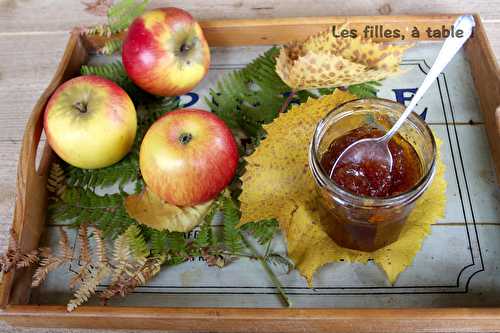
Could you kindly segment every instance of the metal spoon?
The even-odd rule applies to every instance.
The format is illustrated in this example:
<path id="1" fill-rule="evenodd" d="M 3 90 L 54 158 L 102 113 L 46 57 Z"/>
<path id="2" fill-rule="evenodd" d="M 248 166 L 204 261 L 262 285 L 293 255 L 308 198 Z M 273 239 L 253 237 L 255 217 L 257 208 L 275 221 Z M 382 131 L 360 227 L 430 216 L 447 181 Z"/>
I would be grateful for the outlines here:
<path id="1" fill-rule="evenodd" d="M 449 36 L 445 41 L 432 67 L 406 109 L 398 120 L 384 136 L 377 138 L 368 138 L 357 141 L 348 146 L 339 156 L 336 160 L 330 172 L 330 178 L 332 178 L 335 169 L 339 164 L 352 163 L 359 163 L 362 161 L 376 161 L 381 168 L 385 168 L 389 172 L 392 170 L 393 162 L 392 156 L 388 147 L 388 143 L 392 136 L 396 133 L 433 82 L 470 36 L 475 23 L 472 15 L 462 15 L 454 23 L 455 31 L 460 30 L 464 31 L 462 37 L 457 37 Z M 359 174 L 357 177 L 364 176 Z"/>

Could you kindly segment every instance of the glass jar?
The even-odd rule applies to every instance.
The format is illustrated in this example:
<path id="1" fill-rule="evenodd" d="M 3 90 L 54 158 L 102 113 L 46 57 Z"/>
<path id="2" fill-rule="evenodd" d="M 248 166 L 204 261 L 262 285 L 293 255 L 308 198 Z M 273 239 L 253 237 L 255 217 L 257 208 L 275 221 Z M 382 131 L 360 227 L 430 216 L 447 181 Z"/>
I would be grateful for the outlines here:
<path id="1" fill-rule="evenodd" d="M 337 107 L 318 123 L 309 150 L 309 165 L 318 187 L 322 203 L 330 214 L 322 223 L 327 233 L 338 245 L 348 248 L 365 251 L 374 251 L 396 241 L 410 212 L 414 208 L 416 199 L 420 197 L 431 182 L 435 172 L 436 144 L 432 132 L 423 119 L 413 113 L 408 118 L 398 132 L 417 152 L 421 165 L 421 178 L 409 191 L 384 198 L 360 196 L 352 193 L 336 185 L 321 166 L 321 158 L 332 142 L 337 138 L 354 129 L 364 126 L 370 126 L 386 131 L 390 129 L 404 111 L 404 105 L 389 100 L 374 98 L 368 98 L 347 102 Z"/>

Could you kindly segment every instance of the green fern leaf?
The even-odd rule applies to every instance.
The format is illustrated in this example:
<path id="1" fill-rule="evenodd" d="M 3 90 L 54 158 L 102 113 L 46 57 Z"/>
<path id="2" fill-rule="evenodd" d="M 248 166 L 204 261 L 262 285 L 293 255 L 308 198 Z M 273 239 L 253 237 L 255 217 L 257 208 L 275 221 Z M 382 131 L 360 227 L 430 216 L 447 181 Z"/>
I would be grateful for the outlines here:
<path id="1" fill-rule="evenodd" d="M 228 126 L 234 130 L 240 130 L 250 137 L 255 137 L 259 138 L 263 136 L 264 132 L 261 125 L 270 122 L 276 118 L 285 99 L 284 94 L 291 90 L 279 77 L 275 71 L 276 60 L 275 59 L 279 52 L 278 48 L 273 47 L 244 68 L 229 74 L 218 82 L 215 89 L 209 90 L 210 97 L 205 99 L 212 111 L 225 121 Z"/>
<path id="2" fill-rule="evenodd" d="M 136 260 L 140 261 L 144 259 L 148 256 L 150 252 L 141 230 L 141 228 L 136 224 L 132 224 L 125 232 L 132 255 Z"/>
<path id="3" fill-rule="evenodd" d="M 104 237 L 109 237 L 114 238 L 121 234 L 135 221 L 129 217 L 124 208 L 123 197 L 119 194 L 115 194 L 99 196 L 90 190 L 77 187 L 68 187 L 58 200 L 50 205 L 48 211 L 49 221 L 59 224 L 69 222 L 74 227 L 78 227 L 82 224 L 87 223 L 94 226 L 103 231 Z"/>
<path id="4" fill-rule="evenodd" d="M 212 231 L 211 220 L 206 220 L 201 224 L 200 229 L 194 242 L 194 245 L 199 248 L 209 247 L 212 243 L 212 238 L 213 236 Z"/>
<path id="5" fill-rule="evenodd" d="M 106 55 L 112 55 L 116 53 L 121 52 L 123 41 L 118 39 L 112 39 L 107 41 L 106 41 L 103 47 L 98 50 L 99 53 Z"/>
<path id="6" fill-rule="evenodd" d="M 122 61 L 116 61 L 111 63 L 100 65 L 95 66 L 87 65 L 82 65 L 81 69 L 80 71 L 82 75 L 95 75 L 103 77 L 108 79 L 114 82 L 123 87 L 132 81 L 130 81 L 121 62 Z"/>
<path id="7" fill-rule="evenodd" d="M 145 10 L 150 0 L 143 0 L 138 2 L 135 0 L 122 0 L 110 7 L 107 14 L 108 18 L 108 24 L 112 33 L 116 33 L 125 30 L 132 22 L 136 17 L 141 15 Z"/>
<path id="8" fill-rule="evenodd" d="M 242 242 L 240 231 L 237 227 L 240 221 L 240 212 L 236 205 L 232 199 L 227 197 L 223 199 L 222 209 L 224 218 L 223 233 L 224 246 L 232 253 L 238 253 L 244 246 Z"/>
<path id="9" fill-rule="evenodd" d="M 271 219 L 267 220 L 260 221 L 247 223 L 240 228 L 244 231 L 248 232 L 262 245 L 267 244 L 274 236 L 279 229 L 279 225 L 277 219 Z"/>
<path id="10" fill-rule="evenodd" d="M 167 250 L 167 232 L 154 229 L 151 229 L 150 242 L 151 240 L 151 252 L 153 256 L 161 256 L 165 254 Z"/>
<path id="11" fill-rule="evenodd" d="M 370 81 L 359 84 L 353 85 L 352 85 L 347 88 L 350 93 L 355 95 L 359 98 L 366 98 L 375 97 L 377 96 L 378 88 L 382 84 L 378 81 Z"/>

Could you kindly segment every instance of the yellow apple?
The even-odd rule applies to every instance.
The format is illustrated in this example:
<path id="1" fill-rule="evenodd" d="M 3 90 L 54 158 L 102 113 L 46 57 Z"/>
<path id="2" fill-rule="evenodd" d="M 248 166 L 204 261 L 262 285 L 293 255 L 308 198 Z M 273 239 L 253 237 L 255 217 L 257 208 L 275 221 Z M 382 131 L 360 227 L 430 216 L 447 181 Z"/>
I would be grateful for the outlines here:
<path id="1" fill-rule="evenodd" d="M 98 76 L 88 75 L 71 79 L 60 86 L 51 97 L 46 107 L 44 118 L 44 129 L 49 145 L 64 161 L 76 167 L 90 169 L 106 167 L 117 162 L 127 154 L 133 145 L 137 128 L 137 117 L 133 102 L 123 89 L 110 80 Z"/>

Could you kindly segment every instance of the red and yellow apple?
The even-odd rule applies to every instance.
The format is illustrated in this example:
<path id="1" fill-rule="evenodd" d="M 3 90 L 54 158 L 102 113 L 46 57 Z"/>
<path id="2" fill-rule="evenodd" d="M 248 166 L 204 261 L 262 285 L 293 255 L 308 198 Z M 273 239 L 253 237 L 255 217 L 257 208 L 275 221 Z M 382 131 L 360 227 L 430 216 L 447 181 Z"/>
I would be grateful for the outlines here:
<path id="1" fill-rule="evenodd" d="M 51 97 L 46 107 L 44 117 L 44 128 L 49 145 L 64 161 L 76 167 L 91 169 L 105 167 L 116 163 L 128 153 L 134 142 L 137 126 L 136 111 L 132 101 L 123 89 L 110 80 L 98 76 L 88 75 L 74 78 L 61 85 Z"/>
<path id="2" fill-rule="evenodd" d="M 167 114 L 156 121 L 148 130 L 142 142 L 140 149 L 140 168 L 144 181 L 151 191 L 167 202 L 179 206 L 193 206 L 207 201 L 217 196 L 231 181 L 235 174 L 239 157 L 237 145 L 231 131 L 222 120 L 212 113 L 199 109 L 178 109 Z"/>
<path id="3" fill-rule="evenodd" d="M 129 28 L 122 49 L 122 58 L 125 69 L 131 80 L 142 89 L 152 94 L 160 96 L 176 96 L 184 94 L 193 89 L 204 77 L 208 71 L 210 60 L 210 51 L 202 30 L 199 25 L 188 12 L 181 9 L 171 7 L 157 9 L 147 12 L 135 19 Z"/>

